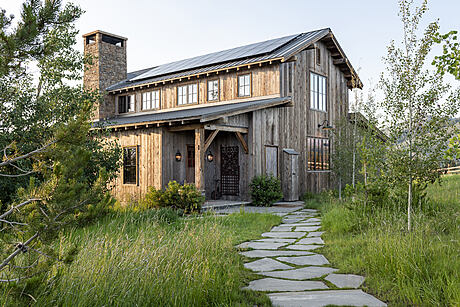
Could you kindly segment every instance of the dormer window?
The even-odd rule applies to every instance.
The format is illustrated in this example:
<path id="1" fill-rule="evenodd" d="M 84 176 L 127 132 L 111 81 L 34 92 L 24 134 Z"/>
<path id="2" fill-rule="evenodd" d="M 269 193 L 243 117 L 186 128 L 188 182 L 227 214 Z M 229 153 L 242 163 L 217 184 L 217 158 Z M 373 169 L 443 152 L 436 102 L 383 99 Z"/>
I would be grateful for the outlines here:
<path id="1" fill-rule="evenodd" d="M 198 102 L 198 84 L 194 83 L 196 84 L 190 84 L 182 86 L 178 86 L 177 89 L 177 105 L 179 105 L 194 104 Z"/>
<path id="2" fill-rule="evenodd" d="M 250 96 L 251 94 L 251 76 L 250 74 L 246 74 L 244 75 L 239 75 L 238 78 L 238 96 L 241 97 Z"/>
<path id="3" fill-rule="evenodd" d="M 118 99 L 118 113 L 120 114 L 124 113 L 133 112 L 135 111 L 135 102 L 134 95 L 126 95 L 122 96 L 119 96 Z"/>
<path id="4" fill-rule="evenodd" d="M 157 109 L 161 108 L 160 107 L 160 91 L 158 90 L 153 90 L 155 91 L 144 92 L 142 95 L 142 110 Z"/>

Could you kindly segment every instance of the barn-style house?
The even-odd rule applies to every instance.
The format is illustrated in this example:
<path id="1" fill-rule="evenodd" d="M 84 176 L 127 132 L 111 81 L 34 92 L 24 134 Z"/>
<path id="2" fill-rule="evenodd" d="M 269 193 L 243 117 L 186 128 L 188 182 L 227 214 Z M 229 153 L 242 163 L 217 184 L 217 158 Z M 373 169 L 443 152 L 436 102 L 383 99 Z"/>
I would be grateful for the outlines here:
<path id="1" fill-rule="evenodd" d="M 116 139 L 123 148 L 123 167 L 114 183 L 113 193 L 122 202 L 141 197 L 150 187 L 163 188 L 171 181 L 194 183 L 205 195 L 207 200 L 249 200 L 249 181 L 259 174 L 273 174 L 281 179 L 285 201 L 297 200 L 306 191 L 317 192 L 331 187 L 332 178 L 330 156 L 333 152 L 330 129 L 338 118 L 348 116 L 348 91 L 355 87 L 362 87 L 362 83 L 331 30 L 327 28 L 265 41 L 127 73 L 127 38 L 98 30 L 84 35 L 84 52 L 94 56 L 93 63 L 85 68 L 84 87 L 102 90 L 105 98 L 100 102 L 94 117 L 95 123 L 110 127 L 111 139 Z"/>

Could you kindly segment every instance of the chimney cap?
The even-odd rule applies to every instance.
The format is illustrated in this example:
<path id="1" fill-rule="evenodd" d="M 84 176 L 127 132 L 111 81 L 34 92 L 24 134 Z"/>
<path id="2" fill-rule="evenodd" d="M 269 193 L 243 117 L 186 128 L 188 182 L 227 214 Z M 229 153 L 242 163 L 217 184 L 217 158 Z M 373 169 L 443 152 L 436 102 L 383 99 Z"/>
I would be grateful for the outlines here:
<path id="1" fill-rule="evenodd" d="M 109 36 L 110 36 L 126 41 L 128 40 L 128 38 L 118 35 L 103 31 L 99 30 L 95 30 L 95 31 L 90 32 L 82 35 L 83 38 L 99 33 L 102 34 Z"/>

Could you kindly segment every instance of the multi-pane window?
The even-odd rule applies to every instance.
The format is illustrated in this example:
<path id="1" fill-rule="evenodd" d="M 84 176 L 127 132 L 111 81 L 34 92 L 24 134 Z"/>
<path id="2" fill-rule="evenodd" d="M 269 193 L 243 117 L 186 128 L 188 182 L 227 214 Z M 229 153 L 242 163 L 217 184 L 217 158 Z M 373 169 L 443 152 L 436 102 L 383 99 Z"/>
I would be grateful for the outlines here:
<path id="1" fill-rule="evenodd" d="M 188 84 L 190 85 L 178 86 L 177 89 L 177 104 L 180 105 L 190 104 L 197 103 L 198 101 L 198 85 L 196 84 Z"/>
<path id="2" fill-rule="evenodd" d="M 125 147 L 127 148 L 123 148 L 123 184 L 137 184 L 137 165 L 138 161 L 137 156 L 137 147 Z"/>
<path id="3" fill-rule="evenodd" d="M 246 75 L 242 75 L 238 76 L 238 95 L 239 97 L 250 96 L 251 94 L 251 75 L 249 74 L 244 74 Z"/>
<path id="4" fill-rule="evenodd" d="M 210 80 L 209 82 L 208 80 L 207 95 L 208 101 L 215 101 L 219 99 L 219 80 Z"/>
<path id="5" fill-rule="evenodd" d="M 124 96 L 119 96 L 118 99 L 118 113 L 122 113 L 133 112 L 135 107 L 134 106 L 135 101 L 134 96 L 135 95 L 126 95 Z"/>
<path id="6" fill-rule="evenodd" d="M 330 144 L 329 139 L 325 138 L 307 137 L 307 152 L 308 170 L 312 171 L 325 170 L 330 170 Z"/>
<path id="7" fill-rule="evenodd" d="M 321 111 L 327 111 L 326 82 L 327 78 L 323 76 L 314 73 L 310 73 L 310 108 Z"/>
<path id="8" fill-rule="evenodd" d="M 144 92 L 142 95 L 142 110 L 154 109 L 158 109 L 160 106 L 160 91 L 158 90 L 154 90 L 156 91 Z"/>

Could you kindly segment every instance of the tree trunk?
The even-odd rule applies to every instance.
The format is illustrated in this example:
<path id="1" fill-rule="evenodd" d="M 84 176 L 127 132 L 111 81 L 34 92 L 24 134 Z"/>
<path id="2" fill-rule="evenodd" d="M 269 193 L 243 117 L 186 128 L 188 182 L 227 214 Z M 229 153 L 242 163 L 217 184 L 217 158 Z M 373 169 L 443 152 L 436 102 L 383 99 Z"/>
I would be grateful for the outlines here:
<path id="1" fill-rule="evenodd" d="M 411 212 L 412 194 L 412 177 L 410 174 L 409 180 L 408 197 L 408 205 L 407 209 L 408 219 L 408 230 L 410 233 L 411 229 Z"/>

